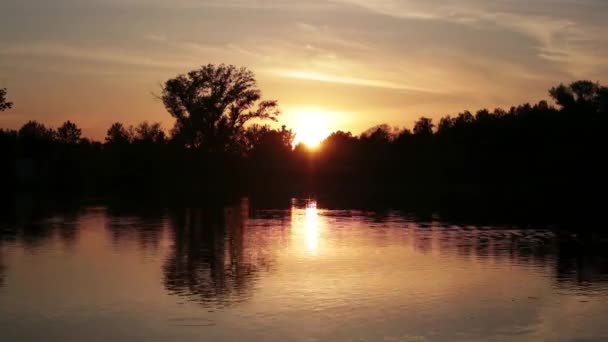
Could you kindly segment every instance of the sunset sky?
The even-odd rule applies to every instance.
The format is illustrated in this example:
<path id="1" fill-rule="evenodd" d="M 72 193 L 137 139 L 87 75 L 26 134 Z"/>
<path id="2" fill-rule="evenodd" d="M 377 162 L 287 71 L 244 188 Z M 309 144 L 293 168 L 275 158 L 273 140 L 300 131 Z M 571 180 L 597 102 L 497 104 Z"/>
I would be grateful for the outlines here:
<path id="1" fill-rule="evenodd" d="M 160 84 L 169 78 L 207 63 L 227 63 L 247 67 L 255 72 L 265 98 L 278 100 L 283 111 L 280 122 L 294 128 L 311 123 L 307 115 L 315 117 L 320 130 L 350 130 L 356 133 L 379 123 L 410 127 L 415 119 L 423 115 L 435 118 L 467 109 L 503 107 L 547 98 L 547 89 L 555 84 L 580 79 L 608 82 L 608 19 L 608 0 L 375 0 L 266 0 L 2 0 L 0 10 L 0 87 L 6 87 L 16 108 L 0 115 L 0 127 L 16 128 L 29 119 L 36 119 L 54 127 L 69 119 L 83 127 L 85 135 L 101 140 L 112 121 L 134 124 L 144 120 L 162 122 L 167 129 L 173 121 L 153 94 L 160 92 Z"/>

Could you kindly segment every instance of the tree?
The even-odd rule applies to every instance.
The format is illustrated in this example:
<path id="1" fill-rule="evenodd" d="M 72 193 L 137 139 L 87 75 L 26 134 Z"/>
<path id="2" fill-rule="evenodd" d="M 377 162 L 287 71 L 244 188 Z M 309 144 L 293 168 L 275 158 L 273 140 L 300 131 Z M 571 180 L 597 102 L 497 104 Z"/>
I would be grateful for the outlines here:
<path id="1" fill-rule="evenodd" d="M 126 129 L 122 123 L 116 122 L 108 129 L 107 134 L 105 139 L 107 144 L 129 144 L 133 140 L 133 136 L 132 129 Z"/>
<path id="2" fill-rule="evenodd" d="M 7 93 L 7 92 L 6 88 L 0 88 L 0 112 L 7 110 L 12 108 L 13 104 L 13 103 L 8 101 L 6 97 Z"/>
<path id="3" fill-rule="evenodd" d="M 282 126 L 280 130 L 271 128 L 267 125 L 261 125 L 255 124 L 246 128 L 243 135 L 243 139 L 239 143 L 243 152 L 250 155 L 255 155 L 258 157 L 265 154 L 271 155 L 284 154 L 290 153 L 292 151 L 295 134 L 291 129 L 287 129 L 285 125 Z"/>
<path id="4" fill-rule="evenodd" d="M 175 142 L 181 140 L 186 141 L 188 147 L 202 149 L 208 151 L 225 151 L 238 140 L 239 136 L 243 134 L 245 124 L 254 119 L 269 119 L 275 121 L 279 113 L 276 101 L 261 101 L 261 92 L 258 88 L 253 73 L 245 68 L 238 68 L 232 65 L 217 65 L 210 64 L 190 72 L 186 75 L 180 75 L 165 82 L 161 98 L 167 110 L 176 120 L 176 127 L 172 130 Z"/>
<path id="5" fill-rule="evenodd" d="M 449 132 L 454 126 L 454 120 L 453 118 L 449 116 L 445 116 L 440 119 L 438 127 L 438 134 L 443 134 Z"/>
<path id="6" fill-rule="evenodd" d="M 260 145 L 264 137 L 272 129 L 267 125 L 253 124 L 245 129 L 242 139 L 240 139 L 240 143 L 242 151 L 247 152 L 251 152 L 255 148 Z"/>
<path id="7" fill-rule="evenodd" d="M 57 133 L 57 137 L 60 142 L 70 145 L 76 144 L 81 140 L 82 130 L 78 128 L 75 124 L 70 121 L 66 121 L 62 126 L 58 128 Z"/>
<path id="8" fill-rule="evenodd" d="M 29 121 L 20 128 L 18 132 L 19 145 L 21 146 L 21 152 L 25 157 L 38 159 L 39 158 L 45 158 L 51 150 L 55 136 L 55 132 L 51 129 L 36 121 Z"/>
<path id="9" fill-rule="evenodd" d="M 166 139 L 166 135 L 162 128 L 160 123 L 153 123 L 151 124 L 146 121 L 139 124 L 134 130 L 135 134 L 133 138 L 136 141 L 146 143 L 154 144 L 158 144 L 165 143 Z"/>
<path id="10" fill-rule="evenodd" d="M 574 82 L 567 86 L 562 84 L 556 87 L 551 88 L 549 92 L 551 97 L 565 110 L 572 110 L 574 109 L 595 112 L 602 112 L 607 101 L 608 89 L 602 86 L 598 83 L 583 80 Z"/>
<path id="11" fill-rule="evenodd" d="M 351 157 L 356 149 L 359 140 L 353 136 L 351 132 L 336 131 L 329 135 L 321 144 L 321 149 L 325 155 L 329 155 L 331 159 L 332 158 L 345 157 Z"/>
<path id="12" fill-rule="evenodd" d="M 570 89 L 575 95 L 578 101 L 590 101 L 594 100 L 600 87 L 598 83 L 595 83 L 590 81 L 586 81 L 578 81 L 570 84 Z"/>
<path id="13" fill-rule="evenodd" d="M 399 133 L 399 129 L 396 127 L 391 127 L 386 124 L 382 124 L 371 128 L 367 130 L 361 134 L 361 140 L 367 140 L 371 142 L 382 143 L 387 143 L 393 140 Z"/>
<path id="14" fill-rule="evenodd" d="M 35 141 L 39 142 L 48 141 L 52 141 L 55 137 L 55 133 L 52 129 L 48 128 L 43 124 L 36 121 L 29 121 L 21 127 L 18 133 L 20 139 L 28 141 Z"/>
<path id="15" fill-rule="evenodd" d="M 432 119 L 424 117 L 422 117 L 415 123 L 413 131 L 415 135 L 420 136 L 431 136 L 433 133 L 434 124 L 432 123 Z"/>

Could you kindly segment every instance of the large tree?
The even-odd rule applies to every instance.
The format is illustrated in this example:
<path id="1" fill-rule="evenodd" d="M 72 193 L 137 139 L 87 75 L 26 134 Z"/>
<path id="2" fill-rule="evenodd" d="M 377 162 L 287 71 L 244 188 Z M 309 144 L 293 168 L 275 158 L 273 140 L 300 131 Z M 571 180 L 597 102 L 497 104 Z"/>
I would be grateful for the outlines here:
<path id="1" fill-rule="evenodd" d="M 169 80 L 163 86 L 161 99 L 168 111 L 176 120 L 176 125 L 172 132 L 177 141 L 184 141 L 187 146 L 208 151 L 224 151 L 234 149 L 235 143 L 243 133 L 245 124 L 255 119 L 267 119 L 275 121 L 280 113 L 277 106 L 277 101 L 263 101 L 253 73 L 245 68 L 238 68 L 232 65 L 216 65 L 211 64 Z"/>
<path id="2" fill-rule="evenodd" d="M 12 108 L 12 102 L 9 102 L 6 97 L 7 93 L 7 92 L 6 88 L 0 88 L 0 112 L 7 110 L 11 108 Z"/>

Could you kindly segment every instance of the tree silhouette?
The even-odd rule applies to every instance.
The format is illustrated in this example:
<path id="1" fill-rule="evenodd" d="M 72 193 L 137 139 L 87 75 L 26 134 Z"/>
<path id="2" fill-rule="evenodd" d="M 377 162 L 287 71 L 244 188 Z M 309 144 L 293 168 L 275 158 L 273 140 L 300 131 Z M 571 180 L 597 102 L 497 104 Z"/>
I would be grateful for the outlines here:
<path id="1" fill-rule="evenodd" d="M 413 130 L 415 135 L 420 136 L 431 136 L 433 133 L 434 124 L 432 123 L 432 119 L 424 117 L 422 117 L 415 123 L 414 128 Z"/>
<path id="2" fill-rule="evenodd" d="M 36 121 L 29 121 L 21 127 L 18 133 L 20 139 L 41 142 L 51 142 L 55 137 L 55 133 L 53 129 L 48 128 L 43 124 Z"/>
<path id="3" fill-rule="evenodd" d="M 264 154 L 287 153 L 291 151 L 295 135 L 292 130 L 287 129 L 285 125 L 282 126 L 280 130 L 275 130 L 266 125 L 261 126 L 256 124 L 249 127 L 245 130 L 244 135 L 243 149 L 248 153 L 260 154 Z"/>
<path id="4" fill-rule="evenodd" d="M 257 86 L 253 73 L 245 68 L 237 68 L 232 65 L 217 65 L 210 64 L 190 72 L 186 75 L 181 75 L 167 81 L 164 85 L 161 98 L 167 110 L 177 121 L 173 133 L 180 136 L 180 140 L 185 141 L 188 147 L 212 151 L 224 151 L 230 148 L 242 133 L 246 123 L 253 119 L 269 119 L 275 121 L 279 114 L 276 101 L 260 101 L 261 93 Z"/>
<path id="5" fill-rule="evenodd" d="M 133 133 L 131 129 L 126 129 L 122 123 L 117 122 L 112 124 L 110 128 L 108 129 L 107 134 L 105 139 L 106 143 L 113 144 L 128 144 L 132 141 L 133 137 Z"/>
<path id="6" fill-rule="evenodd" d="M 81 140 L 82 130 L 78 128 L 75 124 L 67 120 L 62 126 L 57 129 L 57 139 L 61 142 L 65 144 L 72 145 L 76 144 Z"/>
<path id="7" fill-rule="evenodd" d="M 550 89 L 549 93 L 556 103 L 566 110 L 573 110 L 590 111 L 596 113 L 601 112 L 606 113 L 608 101 L 608 88 L 600 85 L 601 84 L 584 80 L 574 82 L 569 85 L 560 84 L 559 86 Z"/>
<path id="8" fill-rule="evenodd" d="M 166 142 L 166 137 L 165 133 L 162 128 L 160 123 L 155 123 L 141 122 L 134 130 L 135 133 L 133 138 L 135 142 L 140 142 L 150 144 L 162 144 Z"/>
<path id="9" fill-rule="evenodd" d="M 393 140 L 399 133 L 399 129 L 391 127 L 386 124 L 382 124 L 371 128 L 362 133 L 361 136 L 362 139 L 366 139 L 372 142 L 377 143 L 387 143 Z"/>
<path id="10" fill-rule="evenodd" d="M 13 104 L 13 103 L 8 101 L 6 97 L 7 96 L 7 92 L 6 88 L 0 88 L 0 112 L 7 110 L 12 108 Z"/>

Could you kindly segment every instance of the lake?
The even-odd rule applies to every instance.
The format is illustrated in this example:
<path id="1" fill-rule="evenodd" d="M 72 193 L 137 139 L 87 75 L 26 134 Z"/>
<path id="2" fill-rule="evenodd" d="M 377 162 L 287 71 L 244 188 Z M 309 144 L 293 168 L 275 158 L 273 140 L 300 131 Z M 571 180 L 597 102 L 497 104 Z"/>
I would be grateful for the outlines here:
<path id="1" fill-rule="evenodd" d="M 453 223 L 434 215 L 422 217 L 394 210 L 331 210 L 312 200 L 292 200 L 276 208 L 260 206 L 245 199 L 233 206 L 209 208 L 168 208 L 160 209 L 88 205 L 63 210 L 47 209 L 25 202 L 0 221 L 0 341 L 8 341 L 384 341 L 608 341 L 608 241 L 588 234 L 576 234 L 549 226 L 526 227 Z"/>

